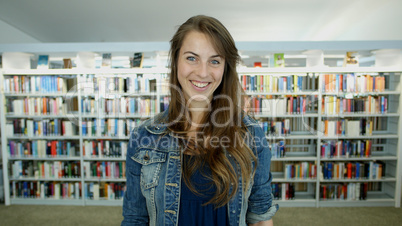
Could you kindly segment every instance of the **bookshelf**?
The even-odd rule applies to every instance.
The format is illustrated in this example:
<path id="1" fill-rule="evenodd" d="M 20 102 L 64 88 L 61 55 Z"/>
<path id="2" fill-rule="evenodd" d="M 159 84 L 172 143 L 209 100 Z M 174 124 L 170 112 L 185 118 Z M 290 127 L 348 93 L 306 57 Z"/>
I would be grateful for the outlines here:
<path id="1" fill-rule="evenodd" d="M 298 68 L 238 68 L 239 77 L 249 97 L 250 110 L 260 122 L 270 143 L 273 154 L 272 162 L 273 184 L 277 203 L 283 206 L 314 207 L 327 206 L 391 206 L 400 207 L 401 191 L 401 152 L 400 137 L 402 125 L 400 120 L 401 92 L 401 67 L 304 67 Z M 61 69 L 1 70 L 1 84 L 1 106 L 2 142 L 6 204 L 71 205 L 122 205 L 122 195 L 125 184 L 125 151 L 129 136 L 129 131 L 141 121 L 163 110 L 168 105 L 167 90 L 163 85 L 166 81 L 168 69 L 162 68 L 103 69 Z M 362 90 L 343 91 L 333 81 L 327 82 L 328 75 L 353 74 L 356 79 L 368 75 L 372 77 L 385 77 L 383 90 Z M 62 79 L 59 90 L 37 90 L 33 92 L 18 92 L 4 89 L 10 80 L 18 79 L 35 78 Z M 382 167 L 382 174 L 357 177 L 355 169 L 352 176 L 328 176 L 328 166 L 335 168 L 359 163 L 372 170 Z M 348 124 L 362 119 L 369 123 L 363 136 L 359 131 L 355 134 L 344 134 L 350 130 L 334 130 L 339 123 L 340 128 L 346 128 Z M 42 134 L 34 129 L 26 135 L 20 135 L 21 131 L 14 131 L 14 125 L 23 124 L 29 129 L 37 127 L 35 121 L 48 126 L 50 133 Z M 351 152 L 341 152 L 341 146 L 356 147 L 364 143 L 370 144 L 371 154 L 361 156 Z M 26 111 L 23 106 L 39 106 L 35 100 L 40 100 L 53 108 L 40 111 Z M 323 197 L 325 187 L 325 195 L 345 190 L 346 194 L 355 194 L 349 199 Z M 13 152 L 22 144 L 35 147 L 38 153 Z M 360 110 L 336 112 L 341 103 L 358 106 Z M 252 77 L 261 79 L 257 88 L 247 87 Z M 24 186 L 26 190 L 47 190 L 36 195 L 23 194 Z M 293 87 L 283 83 L 283 78 L 294 79 Z M 369 190 L 364 194 L 365 200 L 360 200 L 361 194 L 356 191 Z M 52 172 L 41 172 L 40 168 L 52 168 Z M 373 108 L 363 107 L 368 103 L 373 104 Z M 294 198 L 287 197 L 286 193 L 291 194 Z M 59 192 L 57 196 L 51 193 Z M 334 148 L 338 143 L 339 149 Z M 14 132 L 10 134 L 11 127 Z"/>
<path id="2" fill-rule="evenodd" d="M 400 207 L 400 158 L 401 154 L 400 137 L 400 86 L 401 68 L 395 67 L 337 68 L 315 67 L 313 68 L 264 68 L 240 69 L 239 74 L 243 87 L 251 98 L 250 110 L 259 120 L 270 142 L 272 154 L 273 192 L 277 202 L 282 206 L 307 206 L 311 207 L 330 206 L 393 206 Z M 367 80 L 380 77 L 385 78 L 385 82 L 377 81 L 377 84 L 382 84 L 383 88 L 368 89 Z M 350 90 L 343 89 L 336 75 L 351 75 L 355 82 L 345 79 L 342 85 L 349 85 Z M 289 74 L 306 80 L 289 87 Z M 328 80 L 329 75 L 333 76 L 333 80 Z M 304 96 L 304 100 L 295 99 Z M 359 166 L 360 171 L 356 170 L 356 165 Z M 270 97 L 271 101 L 263 100 Z M 361 126 L 364 120 L 365 126 Z M 291 103 L 296 103 L 296 107 Z M 343 174 L 344 169 L 347 173 Z"/>

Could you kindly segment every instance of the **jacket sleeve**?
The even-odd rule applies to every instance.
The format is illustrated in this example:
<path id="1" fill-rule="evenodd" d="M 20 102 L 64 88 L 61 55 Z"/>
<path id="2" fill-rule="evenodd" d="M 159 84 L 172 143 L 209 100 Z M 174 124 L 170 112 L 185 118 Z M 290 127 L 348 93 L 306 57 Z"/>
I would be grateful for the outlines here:
<path id="1" fill-rule="evenodd" d="M 254 133 L 254 142 L 253 146 L 257 159 L 257 164 L 255 173 L 253 186 L 250 194 L 246 219 L 248 224 L 264 221 L 270 220 L 272 218 L 279 208 L 278 204 L 273 205 L 273 199 L 271 183 L 272 179 L 272 175 L 270 170 L 271 160 L 271 152 L 265 135 L 261 127 L 257 124 L 255 124 L 252 129 Z"/>
<path id="2" fill-rule="evenodd" d="M 140 185 L 141 165 L 133 160 L 132 157 L 137 149 L 138 145 L 139 138 L 138 133 L 138 127 L 131 132 L 129 143 L 128 146 L 126 161 L 126 190 L 124 194 L 123 205 L 123 216 L 124 218 L 121 224 L 122 226 L 129 225 L 148 225 L 149 219 L 148 212 L 146 206 L 146 200 L 142 193 Z"/>

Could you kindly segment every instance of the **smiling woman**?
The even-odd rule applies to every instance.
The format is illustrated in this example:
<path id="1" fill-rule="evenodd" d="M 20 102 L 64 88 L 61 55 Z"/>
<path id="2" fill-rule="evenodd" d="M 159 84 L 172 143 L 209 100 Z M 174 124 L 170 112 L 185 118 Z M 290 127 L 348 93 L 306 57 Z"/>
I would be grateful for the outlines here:
<path id="1" fill-rule="evenodd" d="M 243 98 L 244 92 L 240 85 L 236 68 L 239 57 L 233 38 L 224 26 L 215 18 L 204 16 L 194 16 L 181 25 L 171 40 L 170 59 L 170 102 L 168 110 L 146 121 L 132 131 L 127 154 L 127 189 L 125 193 L 123 208 L 124 219 L 122 225 L 237 225 L 272 225 L 272 218 L 278 209 L 277 205 L 272 205 L 270 161 L 271 154 L 265 135 L 257 121 L 242 111 L 244 104 Z M 168 142 L 158 142 L 163 139 Z"/>

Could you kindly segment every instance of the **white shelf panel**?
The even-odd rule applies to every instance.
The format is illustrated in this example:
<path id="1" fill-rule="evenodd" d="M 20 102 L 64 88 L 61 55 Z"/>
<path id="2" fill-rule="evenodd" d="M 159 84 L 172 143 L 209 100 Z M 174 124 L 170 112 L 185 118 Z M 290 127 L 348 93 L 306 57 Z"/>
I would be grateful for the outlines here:
<path id="1" fill-rule="evenodd" d="M 294 96 L 304 96 L 315 95 L 319 95 L 319 92 L 317 91 L 308 91 L 290 92 L 261 92 L 247 91 L 246 94 L 250 96 L 254 96 L 259 95 L 263 96 L 265 95 L 282 96 L 282 95 L 285 96 L 291 95 Z"/>
<path id="2" fill-rule="evenodd" d="M 397 157 L 395 156 L 372 156 L 370 157 L 348 157 L 350 158 L 342 157 L 324 158 L 319 159 L 322 161 L 368 161 L 385 160 L 397 160 Z"/>
<path id="3" fill-rule="evenodd" d="M 126 178 L 102 178 L 93 177 L 89 178 L 85 178 L 85 182 L 126 182 Z"/>
<path id="4" fill-rule="evenodd" d="M 317 182 L 317 179 L 291 179 L 281 178 L 277 178 L 273 177 L 272 182 L 275 183 L 305 183 L 303 182 L 308 183 L 313 183 Z"/>
<path id="5" fill-rule="evenodd" d="M 279 136 L 275 136 L 269 135 L 265 137 L 269 140 L 278 140 L 295 139 L 316 139 L 318 138 L 317 135 L 309 135 L 305 134 L 307 135 L 289 135 Z"/>
<path id="6" fill-rule="evenodd" d="M 108 114 L 102 113 L 94 114 L 83 113 L 81 116 L 82 116 L 82 118 L 119 118 L 123 119 L 130 118 L 139 118 L 146 119 L 155 116 L 156 114 L 147 115 L 135 114 L 116 113 Z"/>
<path id="7" fill-rule="evenodd" d="M 17 115 L 9 113 L 10 114 L 6 114 L 6 118 L 8 119 L 21 118 L 36 119 L 40 119 L 57 118 L 78 118 L 80 114 L 76 113 L 70 114 L 72 113 L 65 114 L 61 114 L 57 115 L 53 114 L 45 115 L 47 114 L 41 115 L 30 115 L 26 114 L 22 115 Z"/>
<path id="8" fill-rule="evenodd" d="M 85 140 L 129 140 L 130 137 L 128 136 L 119 136 L 121 137 L 117 136 L 82 136 L 82 139 Z"/>
<path id="9" fill-rule="evenodd" d="M 342 97 L 347 96 L 360 97 L 365 97 L 371 95 L 371 96 L 386 95 L 400 95 L 400 91 L 396 90 L 386 90 L 384 91 L 365 92 L 327 92 L 323 92 L 322 95 L 325 96 L 338 96 Z"/>
<path id="10" fill-rule="evenodd" d="M 398 117 L 401 115 L 398 113 L 378 113 L 374 114 L 360 113 L 345 113 L 341 114 L 333 115 L 323 114 L 322 117 L 325 118 L 339 118 L 356 117 L 364 117 L 362 118 L 371 117 Z"/>
<path id="11" fill-rule="evenodd" d="M 275 158 L 271 158 L 271 161 L 317 161 L 317 157 L 313 156 L 302 156 L 298 157 L 291 157 Z"/>
<path id="12" fill-rule="evenodd" d="M 377 134 L 379 135 L 374 135 L 356 136 L 349 136 L 345 135 L 333 136 L 320 136 L 321 139 L 326 140 L 343 139 L 375 139 L 388 138 L 386 139 L 393 138 L 399 138 L 397 134 Z"/>
<path id="13" fill-rule="evenodd" d="M 10 201 L 11 204 L 22 205 L 83 205 L 83 200 L 79 199 L 59 199 L 47 198 L 43 199 L 37 198 L 11 198 Z"/>
<path id="14" fill-rule="evenodd" d="M 121 93 L 107 92 L 106 95 L 100 95 L 101 98 L 109 99 L 125 97 L 134 97 L 151 96 L 156 96 L 159 94 L 155 92 L 151 92 L 133 93 L 127 92 Z"/>
<path id="15" fill-rule="evenodd" d="M 15 136 L 7 137 L 7 139 L 11 139 L 13 140 L 17 139 L 26 140 L 79 140 L 80 138 L 81 137 L 76 135 L 70 136 L 67 135 L 63 136 L 28 136 Z"/>
<path id="16" fill-rule="evenodd" d="M 14 161 L 18 160 L 35 161 L 80 161 L 81 158 L 79 157 L 54 157 L 51 156 L 47 157 L 10 157 L 9 160 Z"/>
<path id="17" fill-rule="evenodd" d="M 64 93 L 4 93 L 4 96 L 7 97 L 43 97 L 64 97 L 69 98 L 76 97 L 79 95 L 75 92 L 70 94 Z"/>
<path id="18" fill-rule="evenodd" d="M 76 182 L 80 182 L 81 180 L 81 178 L 43 178 L 25 177 L 21 177 L 17 178 L 11 177 L 8 179 L 11 181 L 59 181 Z"/>
<path id="19" fill-rule="evenodd" d="M 277 115 L 267 114 L 261 114 L 257 113 L 253 115 L 255 116 L 253 117 L 260 118 L 295 118 L 312 117 L 318 117 L 318 113 L 314 113 L 290 114 Z"/>
<path id="20" fill-rule="evenodd" d="M 91 69 L 80 69 L 75 68 L 71 69 L 38 69 L 16 70 L 7 69 L 9 70 L 3 70 L 3 75 L 67 75 L 90 74 L 101 75 L 118 74 L 122 74 L 120 75 L 127 74 L 165 74 L 170 71 L 166 68 L 141 68 L 119 69 L 112 69 L 114 68 L 108 69 L 103 68 Z"/>
<path id="21" fill-rule="evenodd" d="M 314 73 L 318 74 L 327 73 L 367 73 L 372 74 L 370 73 L 387 72 L 402 72 L 402 67 L 327 67 L 323 67 L 299 67 L 277 68 L 240 68 L 237 70 L 239 74 L 279 74 L 277 75 L 286 74 L 299 74 Z"/>
<path id="22" fill-rule="evenodd" d="M 395 182 L 396 180 L 396 178 L 386 177 L 387 178 L 377 179 L 324 179 L 319 181 L 322 183 L 330 183 L 347 182 L 353 183 L 370 182 Z"/>
<path id="23" fill-rule="evenodd" d="M 125 161 L 126 159 L 127 158 L 117 157 L 105 157 L 101 158 L 97 157 L 92 157 L 94 158 L 84 158 L 84 161 Z"/>

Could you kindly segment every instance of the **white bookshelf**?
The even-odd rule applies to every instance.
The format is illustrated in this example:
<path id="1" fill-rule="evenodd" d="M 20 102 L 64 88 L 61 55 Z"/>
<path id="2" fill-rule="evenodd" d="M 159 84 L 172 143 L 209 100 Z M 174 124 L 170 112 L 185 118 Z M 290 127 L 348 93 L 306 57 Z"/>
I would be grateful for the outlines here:
<path id="1" fill-rule="evenodd" d="M 401 88 L 400 75 L 402 67 L 339 67 L 335 68 L 327 67 L 318 67 L 298 68 L 238 68 L 239 75 L 265 75 L 278 76 L 297 75 L 304 76 L 308 73 L 315 73 L 318 77 L 318 90 L 291 92 L 248 92 L 253 96 L 264 96 L 269 95 L 278 98 L 289 95 L 296 96 L 317 96 L 319 105 L 316 113 L 294 114 L 277 114 L 274 118 L 301 120 L 303 117 L 316 121 L 315 132 L 307 131 L 296 131 L 284 136 L 272 135 L 267 135 L 267 139 L 271 143 L 281 140 L 293 142 L 307 140 L 312 142 L 306 145 L 296 144 L 294 148 L 305 148 L 309 150 L 304 152 L 288 152 L 284 158 L 272 158 L 272 163 L 309 162 L 317 165 L 317 177 L 304 179 L 286 178 L 283 172 L 273 172 L 273 183 L 280 183 L 305 184 L 306 189 L 302 191 L 295 191 L 295 198 L 290 200 L 280 199 L 275 201 L 282 206 L 314 207 L 327 206 L 391 206 L 400 207 L 401 197 L 401 143 L 402 125 L 400 117 L 401 95 Z M 90 164 L 98 162 L 108 162 L 117 163 L 126 161 L 124 157 L 114 157 L 84 156 L 84 142 L 103 140 L 107 140 L 115 142 L 129 142 L 129 133 L 122 136 L 115 136 L 95 134 L 90 136 L 84 135 L 83 128 L 78 126 L 78 134 L 71 136 L 6 136 L 5 126 L 1 126 L 1 142 L 3 153 L 3 166 L 8 166 L 16 161 L 50 162 L 55 161 L 75 161 L 80 163 L 80 178 L 59 178 L 11 177 L 8 167 L 4 167 L 5 200 L 7 205 L 14 204 L 59 205 L 122 205 L 121 198 L 111 200 L 103 198 L 96 200 L 86 198 L 85 184 L 94 183 L 102 184 L 107 183 L 124 183 L 126 178 L 96 177 L 85 176 L 84 164 Z M 64 120 L 75 119 L 80 126 L 84 121 L 105 119 L 128 120 L 141 120 L 151 117 L 160 111 L 159 98 L 168 95 L 157 86 L 156 92 L 129 93 L 115 92 L 101 93 L 85 92 L 79 84 L 76 93 L 5 93 L 1 86 L 1 125 L 5 125 L 9 120 L 22 119 L 28 120 L 59 119 Z M 78 84 L 89 76 L 96 79 L 117 78 L 125 78 L 140 74 L 151 75 L 158 79 L 169 72 L 167 68 L 143 68 L 141 69 L 91 69 L 1 70 L 0 75 L 0 81 L 7 77 L 14 76 L 69 76 L 75 78 Z M 376 75 L 384 73 L 391 78 L 388 90 L 381 92 L 353 93 L 333 92 L 324 93 L 321 86 L 323 74 L 347 73 Z M 370 95 L 386 95 L 394 99 L 393 106 L 389 106 L 389 112 L 383 114 L 347 113 L 334 115 L 322 113 L 320 105 L 322 98 L 329 95 L 340 97 L 350 95 L 354 98 Z M 57 115 L 53 114 L 43 115 L 14 114 L 5 112 L 5 99 L 37 98 L 48 97 L 76 98 L 78 103 L 78 111 L 71 111 L 64 115 Z M 81 183 L 81 196 L 77 199 L 31 198 L 11 197 L 10 185 L 13 181 L 73 183 Z M 386 177 L 379 179 L 321 179 L 321 162 L 372 162 L 382 161 L 387 165 Z M 383 118 L 386 122 L 387 130 L 375 132 L 371 135 L 361 136 L 326 136 L 316 131 L 322 131 L 320 122 L 325 118 L 370 118 Z M 81 155 L 70 157 L 60 156 L 38 157 L 16 156 L 8 156 L 7 146 L 9 141 L 36 141 L 35 140 L 56 141 L 74 141 Z M 360 140 L 384 139 L 388 141 L 384 144 L 388 151 L 381 153 L 372 153 L 371 157 L 329 158 L 321 158 L 320 149 L 321 143 L 330 140 Z M 85 113 L 80 104 L 82 99 L 87 98 L 97 100 L 102 99 L 137 98 L 149 97 L 157 100 L 155 112 L 150 114 L 130 113 L 107 113 L 103 112 Z M 380 190 L 368 192 L 366 200 L 321 200 L 320 195 L 320 186 L 325 184 L 340 183 L 363 183 L 366 182 L 375 182 L 380 184 Z M 255 117 L 260 120 L 272 118 L 272 114 L 256 113 Z M 163 82 L 159 79 L 158 83 Z"/>

